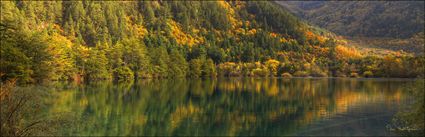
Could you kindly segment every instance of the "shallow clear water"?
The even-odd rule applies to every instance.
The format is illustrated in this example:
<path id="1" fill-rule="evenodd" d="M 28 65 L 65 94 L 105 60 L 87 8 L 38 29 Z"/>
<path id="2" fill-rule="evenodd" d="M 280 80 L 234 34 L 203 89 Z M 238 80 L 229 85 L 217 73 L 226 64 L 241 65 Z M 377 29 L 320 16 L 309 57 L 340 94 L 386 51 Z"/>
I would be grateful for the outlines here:
<path id="1" fill-rule="evenodd" d="M 64 84 L 54 92 L 54 99 L 49 101 L 53 104 L 46 111 L 50 115 L 66 113 L 73 118 L 73 123 L 58 129 L 62 135 L 195 135 L 201 136 L 230 135 L 294 136 L 319 135 L 325 136 L 334 135 L 340 136 L 342 135 L 369 136 L 397 135 L 387 130 L 386 126 L 402 104 L 406 102 L 403 85 L 413 80 L 387 79 L 306 79 L 298 78 L 290 79 L 268 78 L 223 78 L 221 79 L 186 79 L 164 80 L 143 80 L 138 82 L 115 84 L 107 82 L 80 85 Z"/>

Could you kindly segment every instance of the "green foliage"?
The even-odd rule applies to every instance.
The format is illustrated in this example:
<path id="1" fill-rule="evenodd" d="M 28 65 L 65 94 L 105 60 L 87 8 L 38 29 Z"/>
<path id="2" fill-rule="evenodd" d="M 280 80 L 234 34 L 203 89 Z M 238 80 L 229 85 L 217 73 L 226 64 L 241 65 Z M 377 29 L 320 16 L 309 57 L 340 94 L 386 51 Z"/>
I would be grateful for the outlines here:
<path id="1" fill-rule="evenodd" d="M 207 55 L 209 57 L 215 62 L 218 63 L 220 63 L 224 61 L 226 57 L 226 55 L 223 49 L 219 48 L 215 46 L 210 48 L 206 51 L 208 52 Z"/>
<path id="2" fill-rule="evenodd" d="M 202 66 L 203 64 L 201 59 L 192 59 L 191 61 L 190 59 L 189 66 L 189 76 L 192 77 L 198 77 L 202 76 Z"/>
<path id="3" fill-rule="evenodd" d="M 115 75 L 114 77 L 120 81 L 128 80 L 132 80 L 134 79 L 134 75 L 132 70 L 129 67 L 125 66 L 120 66 L 116 68 L 115 68 L 113 72 Z"/>
<path id="4" fill-rule="evenodd" d="M 153 76 L 156 77 L 166 77 L 168 76 L 169 66 L 168 68 L 169 58 L 168 53 L 164 46 L 163 48 L 163 46 L 156 48 L 152 48 L 150 54 L 151 52 L 151 58 L 153 69 Z"/>
<path id="5" fill-rule="evenodd" d="M 218 70 L 219 74 L 222 74 L 220 75 L 230 77 L 235 76 L 239 76 L 241 75 L 240 68 L 238 65 L 233 62 L 226 62 L 222 64 L 219 64 L 218 66 Z"/>
<path id="6" fill-rule="evenodd" d="M 217 75 L 216 72 L 216 67 L 212 59 L 209 59 L 205 60 L 202 66 L 202 76 L 207 77 L 215 77 Z"/>
<path id="7" fill-rule="evenodd" d="M 107 69 L 107 60 L 106 56 L 102 52 L 95 50 L 91 50 L 93 49 L 89 50 L 88 55 L 89 58 L 83 58 L 83 65 L 82 63 L 84 78 L 88 80 L 101 80 L 108 79 L 111 77 L 110 76 Z"/>
<path id="8" fill-rule="evenodd" d="M 172 49 L 170 53 L 170 57 L 169 68 L 170 69 L 169 74 L 172 77 L 185 77 L 187 75 L 188 71 L 188 66 L 189 66 L 186 60 L 182 54 L 176 49 Z"/>
<path id="9" fill-rule="evenodd" d="M 373 77 L 373 72 L 369 71 L 365 71 L 363 74 L 364 77 L 369 77 L 367 78 L 372 77 Z"/>
<path id="10" fill-rule="evenodd" d="M 104 2 L 98 1 L 6 1 L 1 3 L 2 14 L 0 23 L 1 47 L 0 69 L 4 74 L 1 79 L 17 78 L 22 82 L 39 82 L 53 80 L 109 80 L 113 79 L 124 80 L 143 78 L 199 77 L 229 76 L 280 76 L 285 73 L 297 76 L 312 76 L 316 77 L 333 76 L 348 76 L 352 73 L 357 73 L 369 78 L 369 71 L 375 77 L 423 77 L 423 69 L 424 61 L 423 57 L 396 55 L 391 55 L 387 57 L 366 57 L 352 58 L 350 52 L 343 56 L 337 48 L 337 41 L 318 34 L 312 29 L 285 10 L 272 2 L 260 1 L 245 2 L 211 1 L 190 1 L 186 2 L 164 1 L 160 2 L 152 1 Z"/>
<path id="11" fill-rule="evenodd" d="M 267 28 L 265 29 L 270 29 L 274 32 L 280 32 L 285 34 L 285 33 L 290 35 L 297 39 L 300 43 L 304 43 L 305 39 L 303 32 L 300 29 L 301 26 L 298 20 L 293 15 L 286 11 L 282 8 L 278 6 L 273 3 L 267 2 L 249 2 L 248 7 L 248 13 L 255 14 L 257 22 L 261 22 L 263 27 Z"/>
<path id="12" fill-rule="evenodd" d="M 321 67 L 320 67 L 314 63 L 313 64 L 310 69 L 310 75 L 314 77 L 326 77 L 328 76 L 327 73 L 322 70 Z"/>
<path id="13" fill-rule="evenodd" d="M 45 34 L 44 37 L 44 41 L 49 41 L 47 45 L 48 56 L 49 56 L 53 57 L 47 63 L 49 64 L 50 68 L 50 74 L 49 79 L 52 80 L 70 80 L 74 78 L 77 72 L 77 69 L 75 65 L 75 54 L 74 56 L 71 46 L 72 48 L 72 43 L 66 37 L 62 36 L 56 32 L 50 32 L 53 33 L 49 35 Z"/>
<path id="14" fill-rule="evenodd" d="M 147 72 L 149 71 L 149 67 L 151 66 L 149 57 L 147 56 L 147 52 L 146 48 L 142 42 L 134 38 L 130 39 L 125 39 L 120 42 L 123 46 L 121 50 L 123 63 L 129 67 L 134 74 L 135 76 L 133 77 L 140 77 L 140 72 Z"/>
<path id="15" fill-rule="evenodd" d="M 26 31 L 16 28 L 15 24 L 8 22 L 3 22 L 0 24 L 1 28 L 0 30 L 1 40 L 1 46 L 0 50 L 1 56 L 0 63 L 1 73 L 6 74 L 1 78 L 3 79 L 18 78 L 22 82 L 40 82 L 44 79 L 41 78 L 49 77 L 49 70 L 51 66 L 48 65 L 48 62 L 53 58 L 48 54 L 47 49 L 48 47 L 46 42 L 42 40 L 41 34 L 37 33 L 31 34 Z"/>
<path id="16" fill-rule="evenodd" d="M 204 9 L 203 12 L 205 12 L 206 18 L 205 22 L 203 22 L 206 27 L 212 27 L 212 28 L 221 30 L 225 31 L 229 29 L 230 29 L 231 25 L 228 23 L 230 22 L 228 18 L 227 17 L 228 11 L 219 6 L 217 2 L 205 1 L 207 2 L 203 2 L 202 7 Z M 221 11 L 222 12 L 217 12 L 217 11 Z"/>

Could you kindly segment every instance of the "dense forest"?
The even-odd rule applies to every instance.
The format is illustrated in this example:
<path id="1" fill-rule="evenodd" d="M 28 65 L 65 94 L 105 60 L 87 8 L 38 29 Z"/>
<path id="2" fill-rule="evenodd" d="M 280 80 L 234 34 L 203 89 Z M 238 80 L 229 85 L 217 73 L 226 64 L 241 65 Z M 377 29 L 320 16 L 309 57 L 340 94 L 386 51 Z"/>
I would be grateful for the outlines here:
<path id="1" fill-rule="evenodd" d="M 277 3 L 287 8 L 300 17 L 314 24 L 337 33 L 341 35 L 350 36 L 377 37 L 402 38 L 409 38 L 419 33 L 424 31 L 424 12 L 425 10 L 423 1 L 278 1 Z"/>
<path id="2" fill-rule="evenodd" d="M 0 71 L 2 80 L 9 79 L 17 79 L 22 83 L 31 83 L 58 80 L 88 81 L 97 80 L 131 80 L 139 78 L 207 77 L 225 76 L 230 77 L 246 76 L 259 77 L 289 77 L 293 75 L 299 77 L 311 76 L 316 77 L 334 76 L 339 77 L 423 77 L 424 57 L 395 54 L 384 56 L 362 55 L 354 49 L 345 46 L 343 41 L 330 38 L 312 28 L 275 3 L 264 1 L 247 2 L 235 1 L 228 2 L 224 1 L 130 1 L 122 2 L 100 1 L 2 1 L 0 26 L 1 48 Z"/>

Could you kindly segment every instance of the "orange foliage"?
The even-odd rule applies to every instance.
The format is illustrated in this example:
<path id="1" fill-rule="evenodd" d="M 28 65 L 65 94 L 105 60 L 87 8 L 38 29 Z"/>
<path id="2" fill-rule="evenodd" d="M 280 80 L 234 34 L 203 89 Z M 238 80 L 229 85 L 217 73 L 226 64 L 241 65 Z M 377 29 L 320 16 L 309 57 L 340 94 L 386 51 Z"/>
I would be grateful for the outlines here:
<path id="1" fill-rule="evenodd" d="M 241 28 L 239 28 L 235 30 L 236 34 L 239 34 L 246 35 L 246 33 L 245 29 Z"/>
<path id="2" fill-rule="evenodd" d="M 316 36 L 315 35 L 313 32 L 309 31 L 308 30 L 305 34 L 306 38 L 308 39 L 312 39 Z"/>
<path id="3" fill-rule="evenodd" d="M 319 41 L 320 43 L 324 43 L 328 38 L 312 33 L 314 32 L 308 31 L 305 33 L 306 38 L 309 39 L 315 39 Z"/>
<path id="4" fill-rule="evenodd" d="M 192 46 L 196 44 L 202 43 L 204 41 L 203 38 L 199 37 L 195 37 L 190 35 L 183 32 L 181 28 L 176 22 L 172 20 L 168 20 L 167 23 L 167 24 L 171 29 L 171 35 L 174 37 L 178 44 Z M 199 30 L 197 29 L 192 29 L 192 32 L 197 33 L 195 32 L 199 32 Z"/>
<path id="5" fill-rule="evenodd" d="M 342 45 L 337 45 L 339 46 L 336 46 L 336 51 L 339 57 L 342 58 L 359 58 L 363 56 L 355 49 L 356 48 L 341 46 Z"/>
<path id="6" fill-rule="evenodd" d="M 271 35 L 269 36 L 275 38 L 279 35 L 278 34 L 272 32 L 268 35 Z"/>
<path id="7" fill-rule="evenodd" d="M 258 32 L 257 31 L 256 29 L 253 29 L 249 30 L 247 34 L 250 35 L 254 35 Z"/>
<path id="8" fill-rule="evenodd" d="M 320 43 L 324 43 L 328 38 L 321 36 L 317 36 L 316 38 Z"/>

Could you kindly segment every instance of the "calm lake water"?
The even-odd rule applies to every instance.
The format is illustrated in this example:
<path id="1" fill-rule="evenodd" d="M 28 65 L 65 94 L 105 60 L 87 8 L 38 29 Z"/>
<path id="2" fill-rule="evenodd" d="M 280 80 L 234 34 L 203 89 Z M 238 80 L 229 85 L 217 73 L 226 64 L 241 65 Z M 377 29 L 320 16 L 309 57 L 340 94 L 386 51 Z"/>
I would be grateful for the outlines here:
<path id="1" fill-rule="evenodd" d="M 223 78 L 219 79 L 186 79 L 164 80 L 145 80 L 129 83 L 114 84 L 110 83 L 96 83 L 81 85 L 70 85 L 64 84 L 53 93 L 55 97 L 49 101 L 53 104 L 45 111 L 50 115 L 55 115 L 59 113 L 65 113 L 73 118 L 73 123 L 58 129 L 62 135 L 97 135 L 101 136 L 108 135 L 158 135 L 162 136 L 175 135 L 190 135 L 209 136 L 238 135 L 249 136 L 253 135 L 270 136 L 298 135 L 302 136 L 311 135 L 353 135 L 357 136 L 372 135 L 396 135 L 385 128 L 392 117 L 407 100 L 403 85 L 413 80 L 389 79 L 334 79 L 330 78 L 316 79 L 304 79 L 298 78 L 290 79 L 268 78 Z"/>

